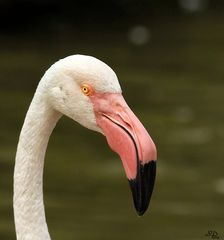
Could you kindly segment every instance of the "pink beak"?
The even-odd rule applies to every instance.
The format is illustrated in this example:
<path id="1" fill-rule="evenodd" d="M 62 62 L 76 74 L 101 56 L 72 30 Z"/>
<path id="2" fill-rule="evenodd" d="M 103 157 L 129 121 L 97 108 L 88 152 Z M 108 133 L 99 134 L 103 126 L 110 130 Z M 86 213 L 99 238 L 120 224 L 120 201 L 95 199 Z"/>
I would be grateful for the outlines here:
<path id="1" fill-rule="evenodd" d="M 112 150 L 118 153 L 122 161 L 126 175 L 129 181 L 132 192 L 135 207 L 137 211 L 138 215 L 143 215 L 146 210 L 147 210 L 152 193 L 154 185 L 156 173 L 156 164 L 157 154 L 155 145 L 148 133 L 144 127 L 128 106 L 121 94 L 109 93 L 99 94 L 99 93 L 91 96 L 90 98 L 93 104 L 97 124 L 102 130 L 106 137 L 108 143 Z"/>

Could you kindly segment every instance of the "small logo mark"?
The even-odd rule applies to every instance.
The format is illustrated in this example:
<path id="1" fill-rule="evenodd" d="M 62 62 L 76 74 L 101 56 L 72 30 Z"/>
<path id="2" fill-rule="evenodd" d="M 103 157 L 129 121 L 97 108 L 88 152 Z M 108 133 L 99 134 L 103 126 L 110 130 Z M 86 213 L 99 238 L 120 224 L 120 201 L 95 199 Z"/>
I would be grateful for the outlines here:
<path id="1" fill-rule="evenodd" d="M 213 239 L 220 239 L 219 233 L 216 231 L 212 230 L 208 230 L 208 231 L 205 235 L 205 236 L 210 238 Z"/>

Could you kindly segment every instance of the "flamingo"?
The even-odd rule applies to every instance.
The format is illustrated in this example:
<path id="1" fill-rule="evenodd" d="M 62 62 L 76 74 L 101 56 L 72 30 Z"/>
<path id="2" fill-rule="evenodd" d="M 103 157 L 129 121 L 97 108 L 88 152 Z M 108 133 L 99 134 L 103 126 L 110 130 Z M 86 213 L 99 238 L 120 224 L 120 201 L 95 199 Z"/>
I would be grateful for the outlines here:
<path id="1" fill-rule="evenodd" d="M 20 134 L 16 155 L 14 175 L 14 194 L 13 198 L 14 214 L 17 240 L 50 240 L 45 214 L 43 198 L 43 171 L 45 154 L 49 138 L 57 122 L 63 114 L 67 116 L 85 127 L 103 134 L 112 150 L 118 153 L 122 161 L 125 173 L 130 184 L 135 207 L 138 215 L 142 215 L 148 207 L 153 190 L 156 172 L 156 162 L 157 156 L 155 144 L 144 127 L 128 106 L 123 97 L 121 89 L 116 74 L 108 65 L 94 57 L 83 55 L 72 55 L 58 61 L 51 66 L 45 73 L 39 83 L 29 108 Z"/>

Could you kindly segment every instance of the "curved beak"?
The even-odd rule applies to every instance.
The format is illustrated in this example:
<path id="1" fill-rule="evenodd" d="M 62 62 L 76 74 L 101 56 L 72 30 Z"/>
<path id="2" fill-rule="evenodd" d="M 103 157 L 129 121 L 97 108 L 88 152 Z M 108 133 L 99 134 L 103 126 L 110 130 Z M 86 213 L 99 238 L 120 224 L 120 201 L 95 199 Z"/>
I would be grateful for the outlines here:
<path id="1" fill-rule="evenodd" d="M 136 210 L 139 215 L 143 215 L 148 208 L 154 185 L 156 173 L 156 164 L 157 154 L 155 145 L 148 133 L 144 127 L 128 106 L 121 94 L 113 93 L 105 93 L 103 94 L 95 94 L 91 96 L 97 124 L 101 129 L 106 138 L 111 149 L 118 153 L 122 161 L 126 175 L 129 181 Z"/>

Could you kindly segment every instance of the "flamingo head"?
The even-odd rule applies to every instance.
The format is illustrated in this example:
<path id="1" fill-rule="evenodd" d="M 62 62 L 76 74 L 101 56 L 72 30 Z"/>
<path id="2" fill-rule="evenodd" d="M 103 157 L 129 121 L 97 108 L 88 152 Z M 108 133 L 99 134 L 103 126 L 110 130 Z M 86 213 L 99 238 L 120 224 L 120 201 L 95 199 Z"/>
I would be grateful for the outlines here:
<path id="1" fill-rule="evenodd" d="M 128 106 L 123 97 L 117 77 L 113 70 L 107 65 L 101 61 L 93 57 L 81 55 L 73 55 L 60 60 L 53 65 L 44 75 L 48 98 L 53 108 L 78 122 L 82 125 L 92 130 L 100 132 L 105 136 L 111 149 L 118 153 L 122 161 L 126 175 L 129 181 L 136 210 L 138 215 L 142 215 L 147 210 L 155 182 L 157 153 L 155 145 L 144 127 Z"/>

